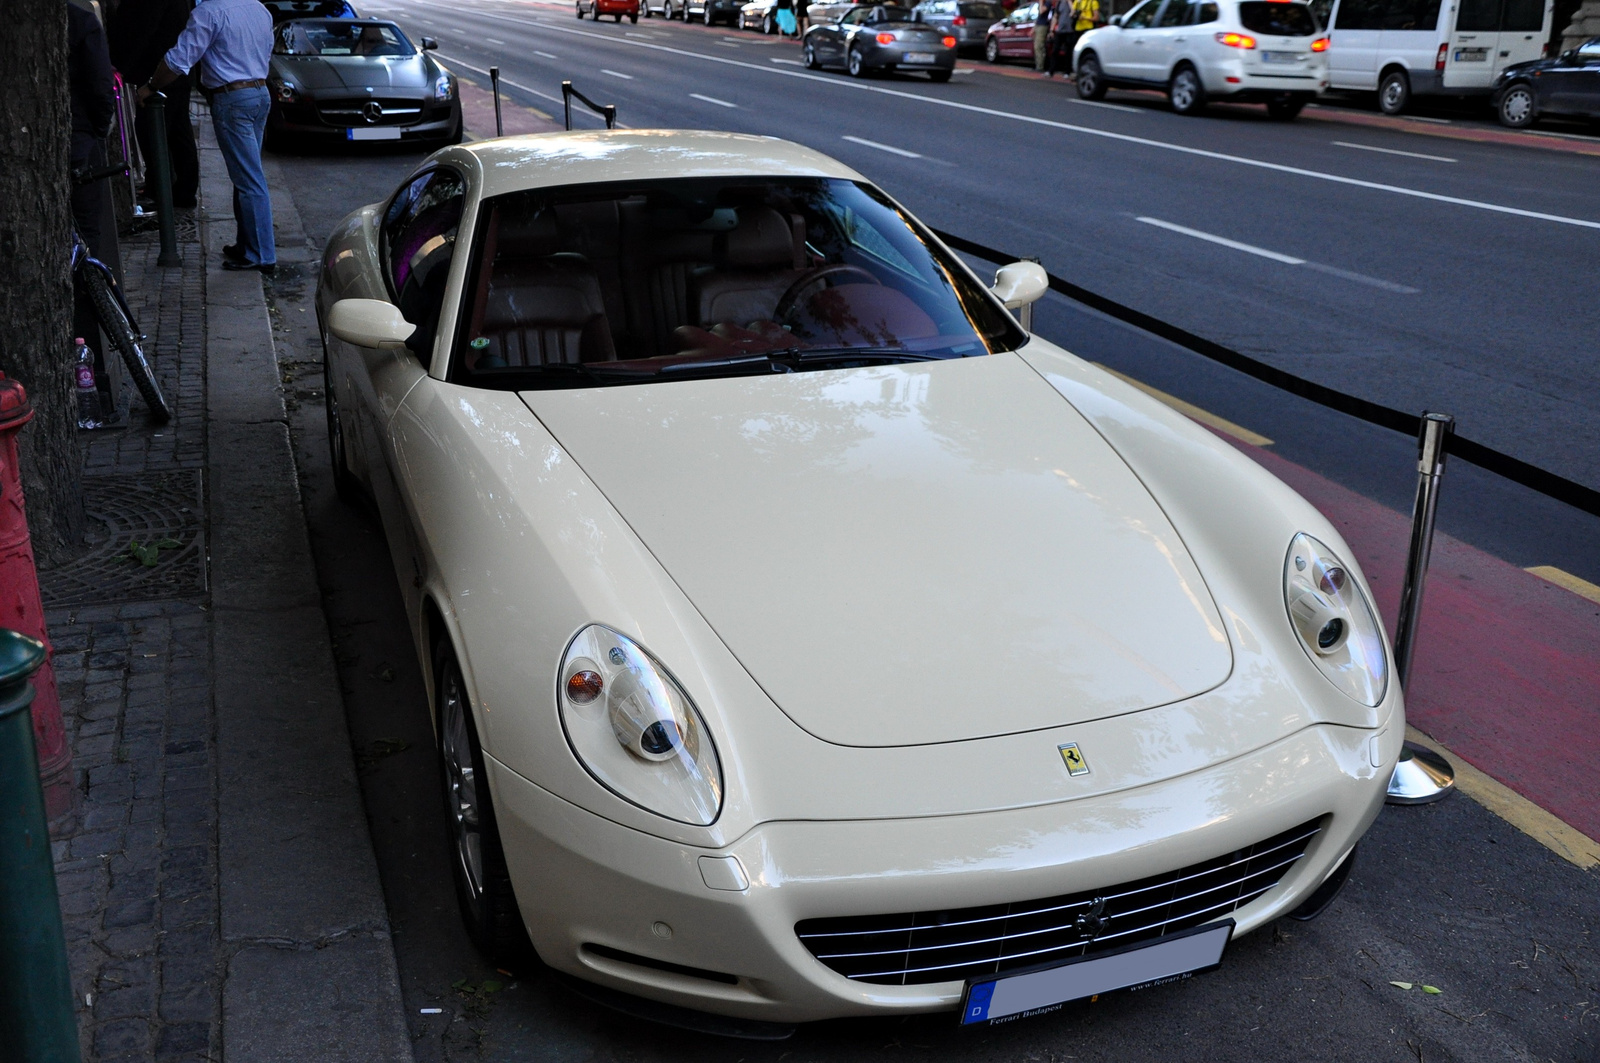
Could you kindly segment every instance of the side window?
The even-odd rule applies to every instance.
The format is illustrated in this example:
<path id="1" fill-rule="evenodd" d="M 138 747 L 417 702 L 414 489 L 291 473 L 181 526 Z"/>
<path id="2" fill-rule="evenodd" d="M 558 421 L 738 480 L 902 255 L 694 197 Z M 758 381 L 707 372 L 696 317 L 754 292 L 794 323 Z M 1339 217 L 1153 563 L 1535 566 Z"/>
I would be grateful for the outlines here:
<path id="1" fill-rule="evenodd" d="M 1220 15 L 1218 3 L 1207 0 L 1202 0 L 1198 2 L 1191 0 L 1188 6 L 1188 11 L 1191 17 L 1188 24 L 1195 25 L 1201 25 L 1218 21 Z"/>
<path id="2" fill-rule="evenodd" d="M 1544 7 L 1543 0 L 1506 0 L 1503 12 L 1502 31 L 1531 33 L 1541 31 L 1544 26 Z"/>
<path id="3" fill-rule="evenodd" d="M 1171 0 L 1164 9 L 1157 24 L 1160 27 L 1176 27 L 1184 25 L 1188 19 L 1190 4 L 1184 0 Z"/>
<path id="4" fill-rule="evenodd" d="M 1383 0 L 1339 0 L 1338 9 L 1335 15 L 1335 29 L 1348 30 L 1374 30 L 1382 28 L 1384 13 Z"/>
<path id="5" fill-rule="evenodd" d="M 862 23 L 869 13 L 869 9 L 860 7 L 853 9 L 840 19 L 840 23 L 851 25 L 857 25 Z"/>
<path id="6" fill-rule="evenodd" d="M 1383 23 L 1383 28 L 1394 30 L 1415 30 L 1430 31 L 1436 28 L 1440 7 L 1440 0 L 1390 0 Z M 1539 17 L 1542 25 L 1543 0 L 1531 0 L 1539 8 Z M 1522 0 L 1525 4 L 1530 0 Z"/>
<path id="7" fill-rule="evenodd" d="M 1497 32 L 1500 27 L 1500 0 L 1460 0 L 1456 29 L 1462 32 Z"/>
<path id="8" fill-rule="evenodd" d="M 1162 0 L 1147 0 L 1130 12 L 1125 18 L 1122 24 L 1124 28 L 1133 29 L 1149 28 L 1157 15 L 1162 5 Z"/>
<path id="9" fill-rule="evenodd" d="M 406 346 L 424 360 L 431 354 L 465 197 L 465 184 L 459 175 L 449 169 L 436 169 L 418 176 L 397 193 L 385 212 L 381 226 L 384 266 L 395 302 L 404 317 L 418 327 Z"/>

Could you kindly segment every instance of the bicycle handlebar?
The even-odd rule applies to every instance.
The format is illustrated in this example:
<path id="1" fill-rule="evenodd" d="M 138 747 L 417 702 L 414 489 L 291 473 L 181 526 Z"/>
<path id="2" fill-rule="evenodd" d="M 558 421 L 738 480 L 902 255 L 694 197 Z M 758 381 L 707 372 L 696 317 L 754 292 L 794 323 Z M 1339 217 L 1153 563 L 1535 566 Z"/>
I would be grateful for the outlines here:
<path id="1" fill-rule="evenodd" d="M 130 171 L 126 164 L 112 164 L 95 170 L 73 169 L 71 175 L 74 186 L 83 186 L 110 177 L 126 174 Z"/>

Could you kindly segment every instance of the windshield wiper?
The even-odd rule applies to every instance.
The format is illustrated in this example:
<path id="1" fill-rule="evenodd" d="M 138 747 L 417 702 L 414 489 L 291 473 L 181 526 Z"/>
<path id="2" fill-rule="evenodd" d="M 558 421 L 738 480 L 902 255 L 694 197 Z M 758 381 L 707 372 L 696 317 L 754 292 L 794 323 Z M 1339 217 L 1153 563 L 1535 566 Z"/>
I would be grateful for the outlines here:
<path id="1" fill-rule="evenodd" d="M 755 354 L 739 355 L 712 359 L 696 360 L 665 364 L 655 370 L 656 374 L 663 376 L 708 370 L 727 370 L 765 369 L 776 372 L 789 372 L 792 367 L 779 356 L 784 352 L 766 352 Z"/>
<path id="2" fill-rule="evenodd" d="M 888 363 L 940 360 L 942 356 L 908 351 L 902 348 L 884 347 L 808 347 L 796 347 L 773 353 L 791 358 L 800 366 L 829 362 L 847 361 L 856 359 Z"/>

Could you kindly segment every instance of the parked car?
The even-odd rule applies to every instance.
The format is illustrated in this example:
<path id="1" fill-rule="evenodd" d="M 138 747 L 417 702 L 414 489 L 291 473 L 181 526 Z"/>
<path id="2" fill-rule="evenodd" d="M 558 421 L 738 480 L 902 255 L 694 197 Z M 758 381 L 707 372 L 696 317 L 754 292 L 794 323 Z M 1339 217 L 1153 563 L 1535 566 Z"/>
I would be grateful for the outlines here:
<path id="1" fill-rule="evenodd" d="M 908 8 L 880 5 L 856 5 L 834 22 L 810 27 L 802 37 L 802 59 L 808 69 L 820 69 L 830 65 L 842 65 L 852 77 L 864 77 L 874 72 L 902 72 L 925 71 L 934 82 L 947 82 L 954 72 L 957 38 L 914 21 Z"/>
<path id="2" fill-rule="evenodd" d="M 1337 90 L 1377 90 L 1379 108 L 1388 115 L 1403 113 L 1415 95 L 1483 95 L 1491 92 L 1498 75 L 1509 67 L 1542 58 L 1550 36 L 1554 0 L 1469 0 L 1441 5 L 1440 0 L 1336 0 L 1331 15 L 1333 45 L 1328 52 L 1330 85 Z"/>
<path id="3" fill-rule="evenodd" d="M 731 26 L 739 26 L 739 12 L 743 0 L 640 0 L 642 13 L 647 17 L 658 14 L 668 19 L 680 18 L 687 22 L 699 19 L 708 26 L 722 21 Z"/>
<path id="4" fill-rule="evenodd" d="M 986 34 L 984 49 L 987 62 L 998 63 L 1006 59 L 1023 59 L 1030 63 L 1033 61 L 1033 31 L 1038 15 L 1039 4 L 1035 2 L 1019 5 L 1013 12 L 991 25 Z"/>
<path id="5" fill-rule="evenodd" d="M 478 142 L 434 153 L 388 199 L 353 212 L 327 239 L 315 303 L 324 343 L 330 452 L 341 491 L 374 499 L 431 701 L 456 890 L 471 938 L 498 960 L 528 935 L 544 964 L 575 979 L 702 1013 L 739 1017 L 744 1037 L 781 1033 L 765 1023 L 948 1011 L 976 1023 L 1225 963 L 1228 938 L 1323 909 L 1350 871 L 1357 843 L 1378 814 L 1405 735 L 1403 697 L 1367 584 L 1335 525 L 1248 457 L 1147 395 L 1022 329 L 1008 311 L 1043 295 L 1049 280 L 1033 262 L 1004 266 L 990 289 L 908 211 L 858 173 L 813 150 L 764 136 L 618 129 Z M 1185 1007 L 1174 985 L 1116 1006 Z"/>
<path id="6" fill-rule="evenodd" d="M 808 24 L 814 24 L 819 25 L 834 22 L 848 12 L 860 0 L 826 0 L 820 3 L 813 2 L 808 5 L 807 12 Z"/>
<path id="7" fill-rule="evenodd" d="M 775 0 L 751 0 L 741 6 L 738 26 L 742 29 L 755 29 L 769 36 L 778 34 L 775 12 L 776 8 Z"/>
<path id="8" fill-rule="evenodd" d="M 346 0 L 261 0 L 272 15 L 275 24 L 290 20 L 304 18 L 359 18 L 355 8 Z"/>
<path id="9" fill-rule="evenodd" d="M 628 17 L 632 23 L 637 23 L 639 17 L 641 0 L 576 0 L 576 12 L 578 19 L 582 20 L 586 14 L 598 22 L 602 15 L 610 15 L 619 24 L 623 17 Z"/>
<path id="10" fill-rule="evenodd" d="M 957 38 L 957 49 L 978 50 L 984 49 L 989 28 L 1004 17 L 1005 12 L 999 3 L 988 0 L 924 0 L 912 8 L 912 16 L 914 20 Z"/>
<path id="11" fill-rule="evenodd" d="M 1555 58 L 1519 64 L 1503 70 L 1493 86 L 1492 99 L 1497 116 L 1501 123 L 1512 128 L 1527 128 L 1544 114 L 1600 118 L 1600 37 L 1593 37 Z"/>
<path id="12" fill-rule="evenodd" d="M 1082 99 L 1101 100 L 1108 86 L 1165 88 L 1174 111 L 1186 115 L 1198 114 L 1211 99 L 1239 102 L 1264 102 L 1271 117 L 1291 121 L 1307 103 L 1328 88 L 1328 39 L 1308 4 L 1295 0 L 1145 0 L 1126 14 L 1112 19 L 1111 24 L 1087 32 L 1078 40 L 1073 57 L 1077 88 Z"/>
<path id="13" fill-rule="evenodd" d="M 278 146 L 294 139 L 313 140 L 459 142 L 464 132 L 455 76 L 428 54 L 437 44 L 426 36 L 417 49 L 395 23 L 376 20 L 300 19 L 277 25 L 267 81 L 271 102 L 266 135 Z"/>

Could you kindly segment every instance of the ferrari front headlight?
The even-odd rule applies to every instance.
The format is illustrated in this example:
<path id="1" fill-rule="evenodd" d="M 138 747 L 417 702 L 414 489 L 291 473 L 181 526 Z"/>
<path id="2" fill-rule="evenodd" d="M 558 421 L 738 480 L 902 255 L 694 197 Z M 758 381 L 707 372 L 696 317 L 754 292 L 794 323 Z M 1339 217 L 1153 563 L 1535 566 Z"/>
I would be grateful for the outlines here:
<path id="1" fill-rule="evenodd" d="M 436 78 L 434 89 L 434 96 L 437 101 L 448 101 L 454 96 L 454 84 L 451 75 L 447 73 L 442 73 Z"/>
<path id="2" fill-rule="evenodd" d="M 1387 689 L 1388 663 L 1383 636 L 1376 614 L 1347 565 L 1322 542 L 1302 532 L 1292 539 L 1285 563 L 1283 588 L 1289 619 L 1310 659 L 1337 688 L 1362 704 L 1375 707 L 1382 702 Z"/>
<path id="3" fill-rule="evenodd" d="M 722 774 L 715 746 L 691 699 L 666 669 L 635 641 L 598 623 L 582 629 L 567 648 L 560 671 L 558 698 L 564 730 L 577 759 L 598 781 L 619 796 L 656 814 L 685 823 L 708 825 L 716 821 L 722 801 Z"/>

